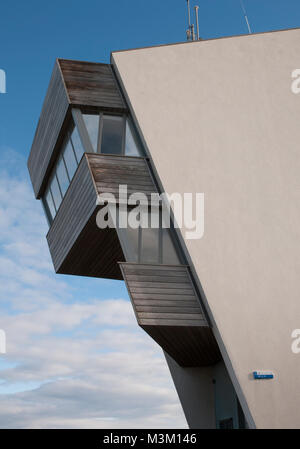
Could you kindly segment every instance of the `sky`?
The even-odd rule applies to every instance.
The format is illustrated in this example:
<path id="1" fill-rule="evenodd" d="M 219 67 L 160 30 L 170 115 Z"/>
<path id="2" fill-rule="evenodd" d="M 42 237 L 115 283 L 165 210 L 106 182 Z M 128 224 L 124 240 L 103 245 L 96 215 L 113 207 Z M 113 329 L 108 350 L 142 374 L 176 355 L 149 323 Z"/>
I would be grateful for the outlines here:
<path id="1" fill-rule="evenodd" d="M 186 422 L 161 350 L 137 325 L 123 282 L 58 275 L 54 273 L 46 241 L 47 224 L 40 204 L 34 198 L 26 167 L 26 163 L 53 66 L 56 57 L 109 63 L 110 51 L 184 41 L 187 25 L 186 0 L 90 0 L 12 1 L 0 3 L 0 69 L 5 71 L 7 79 L 7 94 L 0 94 L 0 329 L 5 330 L 7 338 L 7 353 L 0 356 L 0 428 L 91 428 L 186 427 Z M 248 33 L 239 0 L 191 0 L 191 4 L 200 6 L 200 34 L 203 39 Z M 244 0 L 252 32 L 260 32 L 300 26 L 300 0 Z"/>

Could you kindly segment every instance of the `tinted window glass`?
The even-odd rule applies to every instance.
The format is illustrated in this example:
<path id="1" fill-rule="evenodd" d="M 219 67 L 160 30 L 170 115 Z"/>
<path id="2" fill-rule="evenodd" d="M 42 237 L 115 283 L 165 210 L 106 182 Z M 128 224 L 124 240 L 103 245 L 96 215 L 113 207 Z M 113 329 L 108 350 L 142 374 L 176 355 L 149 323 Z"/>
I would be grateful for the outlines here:
<path id="1" fill-rule="evenodd" d="M 84 123 L 85 123 L 91 142 L 94 151 L 97 152 L 98 133 L 99 131 L 99 115 L 83 114 Z"/>
<path id="2" fill-rule="evenodd" d="M 103 119 L 102 138 L 101 149 L 101 153 L 110 154 L 122 154 L 122 149 L 124 126 L 124 121 L 123 117 L 111 116 L 104 116 Z"/>
<path id="3" fill-rule="evenodd" d="M 159 263 L 159 229 L 142 228 L 142 235 L 141 262 L 150 263 Z"/>
<path id="4" fill-rule="evenodd" d="M 132 156 L 138 156 L 142 155 L 141 147 L 140 147 L 138 138 L 134 130 L 132 125 L 128 119 L 126 122 L 126 132 L 125 151 L 125 155 Z"/>
<path id="5" fill-rule="evenodd" d="M 170 231 L 169 229 L 163 228 L 162 231 L 162 247 L 163 245 L 162 251 L 162 255 L 163 263 L 166 264 L 180 264 L 177 254 L 175 250 L 174 244 L 171 238 Z"/>
<path id="6" fill-rule="evenodd" d="M 126 260 L 132 262 L 138 262 L 138 247 L 139 229 L 135 229 L 128 227 L 126 228 L 119 228 L 119 232 L 121 236 L 121 238 L 125 245 L 124 250 L 124 251 L 126 255 Z"/>
<path id="7" fill-rule="evenodd" d="M 48 188 L 47 194 L 46 192 L 45 199 L 46 207 L 51 218 L 53 219 L 55 216 L 55 209 L 50 190 Z"/>
<path id="8" fill-rule="evenodd" d="M 70 141 L 68 141 L 63 153 L 64 160 L 68 171 L 68 173 L 70 180 L 71 180 L 76 170 L 77 166 L 77 164 L 72 146 Z"/>
<path id="9" fill-rule="evenodd" d="M 50 186 L 54 201 L 56 209 L 57 211 L 61 203 L 62 199 L 58 184 L 56 177 L 54 175 L 51 181 Z"/>
<path id="10" fill-rule="evenodd" d="M 79 163 L 84 152 L 84 151 L 78 131 L 76 127 L 75 126 L 72 132 L 71 137 L 71 138 L 74 150 L 76 154 L 76 156 L 78 163 Z"/>
<path id="11" fill-rule="evenodd" d="M 69 181 L 65 166 L 65 165 L 63 160 L 61 156 L 58 162 L 56 172 L 58 180 L 61 190 L 63 197 L 69 185 Z"/>

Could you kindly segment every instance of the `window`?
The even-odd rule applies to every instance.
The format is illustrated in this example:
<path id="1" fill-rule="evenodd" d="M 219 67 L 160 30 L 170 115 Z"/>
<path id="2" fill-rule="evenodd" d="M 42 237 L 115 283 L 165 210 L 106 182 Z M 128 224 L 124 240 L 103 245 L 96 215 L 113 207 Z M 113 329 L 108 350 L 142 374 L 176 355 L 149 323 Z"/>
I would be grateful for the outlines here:
<path id="1" fill-rule="evenodd" d="M 133 126 L 130 120 L 126 120 L 126 132 L 125 151 L 125 155 L 132 156 L 140 156 L 142 153 L 141 146 L 139 142 L 139 139 L 135 132 L 133 128 Z"/>
<path id="2" fill-rule="evenodd" d="M 47 187 L 43 198 L 43 202 L 49 223 L 51 224 L 65 195 L 85 151 L 88 152 L 99 152 L 103 154 L 134 156 L 143 156 L 142 147 L 131 120 L 126 115 L 116 115 L 106 114 L 101 112 L 95 113 L 82 114 L 79 109 L 73 109 L 73 119 L 69 129 L 66 134 L 66 139 L 62 147 L 60 155 L 51 175 L 50 181 Z M 155 238 L 151 229 L 149 230 L 143 230 L 143 246 L 140 250 L 147 255 L 144 257 L 152 260 L 154 256 L 150 256 L 150 251 L 152 248 L 151 240 Z M 136 237 L 134 232 L 129 235 L 134 239 Z M 136 254 L 138 258 L 138 252 L 136 248 Z"/>
<path id="3" fill-rule="evenodd" d="M 78 163 L 79 163 L 81 159 L 84 152 L 84 151 L 80 138 L 77 128 L 75 125 L 71 134 L 71 142 L 76 156 L 77 162 Z"/>
<path id="4" fill-rule="evenodd" d="M 108 154 L 122 154 L 123 152 L 124 121 L 123 117 L 113 116 L 103 116 L 102 132 L 101 147 L 101 153 Z"/>
<path id="5" fill-rule="evenodd" d="M 45 196 L 45 200 L 44 204 L 46 209 L 47 216 L 53 220 L 54 217 L 56 212 L 52 196 L 50 189 L 48 188 Z"/>
<path id="6" fill-rule="evenodd" d="M 99 127 L 99 114 L 83 114 L 83 119 L 93 148 L 94 152 L 97 152 L 98 143 Z"/>
<path id="7" fill-rule="evenodd" d="M 63 198 L 75 173 L 75 172 L 84 152 L 77 128 L 72 122 L 70 128 L 70 129 L 67 133 L 67 137 L 62 148 L 62 150 L 51 176 L 50 181 L 43 198 L 43 202 L 47 216 L 49 224 L 51 224 L 57 212 Z"/>
<path id="8" fill-rule="evenodd" d="M 63 156 L 68 173 L 69 179 L 71 180 L 77 168 L 77 162 L 70 139 L 67 143 L 63 152 Z"/>
<path id="9" fill-rule="evenodd" d="M 162 235 L 162 255 L 163 263 L 168 264 L 180 263 L 179 262 L 178 257 L 175 249 L 174 244 L 171 238 L 170 230 L 165 228 L 164 227 L 161 231 Z"/>
<path id="10" fill-rule="evenodd" d="M 124 116 L 101 114 L 82 114 L 83 120 L 81 120 L 81 112 L 77 109 L 76 112 L 77 121 L 82 123 L 83 128 L 82 132 L 90 142 L 85 143 L 92 151 L 107 154 L 134 156 L 143 156 L 142 146 L 134 129 L 132 121 Z"/>
<path id="11" fill-rule="evenodd" d="M 152 228 L 140 228 L 141 238 L 140 261 L 146 263 L 159 263 L 159 234 L 160 230 L 158 229 Z"/>
<path id="12" fill-rule="evenodd" d="M 121 228 L 117 226 L 117 230 L 124 253 L 127 261 L 139 263 L 168 264 L 181 264 L 172 236 L 171 230 L 160 226 L 158 228 L 150 227 L 150 214 L 148 214 L 148 227 L 141 227 L 134 229 L 128 226 L 127 228 Z M 159 212 L 161 224 L 161 208 Z"/>
<path id="13" fill-rule="evenodd" d="M 50 183 L 50 187 L 56 210 L 57 211 L 60 205 L 62 200 L 62 196 L 58 182 L 56 176 L 56 174 L 54 174 Z"/>
<path id="14" fill-rule="evenodd" d="M 62 157 L 63 156 L 61 156 L 58 162 L 56 171 L 57 177 L 62 195 L 63 197 L 69 185 L 69 180 L 65 165 L 65 163 Z"/>
<path id="15" fill-rule="evenodd" d="M 119 236 L 122 243 L 124 243 L 124 247 L 126 247 L 127 248 L 123 250 L 126 255 L 126 259 L 129 261 L 138 263 L 139 259 L 139 230 L 128 227 L 126 228 L 119 228 L 118 231 Z"/>

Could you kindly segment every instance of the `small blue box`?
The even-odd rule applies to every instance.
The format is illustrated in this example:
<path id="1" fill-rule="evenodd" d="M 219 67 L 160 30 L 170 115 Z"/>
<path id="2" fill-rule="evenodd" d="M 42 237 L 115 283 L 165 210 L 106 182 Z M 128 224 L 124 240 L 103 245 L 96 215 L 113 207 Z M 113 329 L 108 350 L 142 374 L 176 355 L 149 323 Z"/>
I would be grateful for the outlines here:
<path id="1" fill-rule="evenodd" d="M 274 374 L 269 372 L 266 372 L 254 371 L 253 374 L 254 379 L 272 379 L 274 378 Z"/>

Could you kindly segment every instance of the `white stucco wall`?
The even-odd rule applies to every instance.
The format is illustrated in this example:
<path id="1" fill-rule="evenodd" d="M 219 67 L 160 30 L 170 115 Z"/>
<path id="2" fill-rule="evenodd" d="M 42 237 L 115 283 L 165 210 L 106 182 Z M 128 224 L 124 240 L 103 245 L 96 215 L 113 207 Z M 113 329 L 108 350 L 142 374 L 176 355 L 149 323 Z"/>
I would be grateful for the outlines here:
<path id="1" fill-rule="evenodd" d="M 235 374 L 257 428 L 300 427 L 300 355 L 291 352 L 291 332 L 300 325 L 300 96 L 291 92 L 291 72 L 300 67 L 300 29 L 113 53 L 112 58 L 131 107 L 165 191 L 170 192 L 205 192 L 205 233 L 202 239 L 184 241 L 205 293 L 211 315 L 216 326 L 216 334 L 224 345 L 223 352 L 229 372 Z M 273 370 L 276 379 L 267 381 L 253 381 L 251 374 L 256 369 Z"/>

